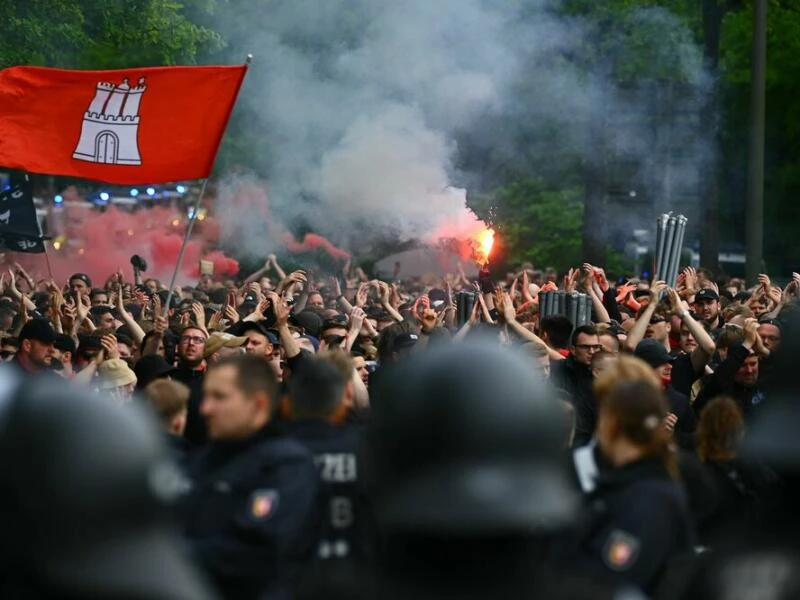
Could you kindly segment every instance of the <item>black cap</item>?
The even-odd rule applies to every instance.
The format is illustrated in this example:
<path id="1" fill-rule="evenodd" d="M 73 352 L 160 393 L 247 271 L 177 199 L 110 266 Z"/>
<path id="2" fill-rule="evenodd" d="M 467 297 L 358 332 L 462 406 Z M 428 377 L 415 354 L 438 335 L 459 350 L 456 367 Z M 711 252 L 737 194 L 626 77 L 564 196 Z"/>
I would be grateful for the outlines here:
<path id="1" fill-rule="evenodd" d="M 305 334 L 318 338 L 320 335 L 323 323 L 322 318 L 315 312 L 309 310 L 305 310 L 299 313 L 291 315 L 289 319 L 290 324 L 302 328 Z"/>
<path id="2" fill-rule="evenodd" d="M 673 359 L 662 343 L 652 339 L 644 339 L 637 346 L 634 353 L 636 357 L 642 360 L 652 367 L 656 368 L 668 363 L 672 363 Z"/>
<path id="3" fill-rule="evenodd" d="M 92 288 L 92 283 L 90 278 L 86 274 L 82 273 L 74 273 L 69 279 L 69 283 L 76 279 L 78 279 L 82 281 L 86 284 L 88 288 Z"/>
<path id="4" fill-rule="evenodd" d="M 545 381 L 522 356 L 485 341 L 435 348 L 423 355 L 412 356 L 381 379 L 376 388 L 376 403 L 367 436 L 370 482 L 376 514 L 383 530 L 391 533 L 489 535 L 527 535 L 561 530 L 571 523 L 580 505 L 580 495 L 563 459 L 568 419 Z"/>
<path id="5" fill-rule="evenodd" d="M 404 349 L 413 347 L 417 342 L 419 338 L 418 334 L 410 333 L 402 333 L 395 338 L 394 349 Z"/>
<path id="6" fill-rule="evenodd" d="M 48 320 L 40 318 L 35 318 L 24 325 L 18 337 L 20 342 L 27 339 L 39 341 L 45 343 L 55 343 L 57 338 L 56 333 Z"/>
<path id="7" fill-rule="evenodd" d="M 267 337 L 270 342 L 274 345 L 279 344 L 279 339 L 274 331 L 270 329 L 270 322 L 266 320 L 262 320 L 260 321 L 241 321 L 227 330 L 228 333 L 238 337 L 243 336 L 249 331 L 255 331 Z"/>
<path id="8" fill-rule="evenodd" d="M 718 293 L 714 290 L 710 288 L 705 288 L 697 292 L 695 296 L 695 302 L 703 301 L 712 300 L 718 301 L 720 299 Z"/>
<path id="9" fill-rule="evenodd" d="M 137 378 L 137 389 L 142 389 L 154 380 L 165 377 L 171 373 L 174 369 L 162 356 L 154 354 L 142 356 L 133 368 L 134 372 Z"/>
<path id="10" fill-rule="evenodd" d="M 40 378 L 20 378 L 13 368 L 0 369 L 3 394 L 0 398 L 0 486 L 15 493 L 0 495 L 3 535 L 0 541 L 0 570 L 13 564 L 14 572 L 0 574 L 0 585 L 35 573 L 36 583 L 46 582 L 53 596 L 75 598 L 110 598 L 129 597 L 183 600 L 212 598 L 192 566 L 182 556 L 179 538 L 173 532 L 173 504 L 181 477 L 170 460 L 157 424 L 139 405 L 121 406 L 64 382 Z"/>

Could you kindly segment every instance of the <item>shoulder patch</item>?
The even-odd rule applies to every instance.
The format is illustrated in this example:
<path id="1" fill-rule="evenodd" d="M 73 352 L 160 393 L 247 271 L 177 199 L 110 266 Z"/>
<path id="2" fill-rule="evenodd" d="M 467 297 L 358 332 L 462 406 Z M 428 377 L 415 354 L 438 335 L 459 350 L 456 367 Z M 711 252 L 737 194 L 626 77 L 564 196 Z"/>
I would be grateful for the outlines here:
<path id="1" fill-rule="evenodd" d="M 640 549 L 640 542 L 637 537 L 620 530 L 613 530 L 609 536 L 603 548 L 603 560 L 607 567 L 614 571 L 625 571 L 631 568 L 636 562 L 638 558 Z"/>
<path id="2" fill-rule="evenodd" d="M 266 520 L 272 517 L 277 510 L 279 499 L 279 495 L 277 491 L 273 489 L 260 489 L 253 492 L 250 499 L 250 513 L 253 518 L 259 520 Z"/>

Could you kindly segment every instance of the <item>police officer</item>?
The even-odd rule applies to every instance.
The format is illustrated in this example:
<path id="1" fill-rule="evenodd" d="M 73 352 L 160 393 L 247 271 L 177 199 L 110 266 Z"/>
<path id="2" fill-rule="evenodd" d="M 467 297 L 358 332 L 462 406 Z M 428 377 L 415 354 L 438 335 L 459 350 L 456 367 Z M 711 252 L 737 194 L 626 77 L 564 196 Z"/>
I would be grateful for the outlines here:
<path id="1" fill-rule="evenodd" d="M 365 554 L 363 541 L 358 536 L 358 509 L 362 502 L 359 484 L 358 449 L 359 439 L 357 429 L 352 425 L 342 422 L 354 393 L 351 380 L 353 370 L 350 358 L 339 351 L 338 356 L 345 367 L 349 366 L 350 378 L 331 360 L 322 355 L 306 362 L 301 373 L 289 381 L 287 411 L 290 420 L 285 426 L 286 433 L 311 450 L 320 476 L 322 489 L 321 498 L 324 509 L 321 539 L 317 557 L 322 560 L 352 559 L 361 560 Z"/>
<path id="2" fill-rule="evenodd" d="M 0 521 L 0 597 L 5 599 L 48 600 L 79 598 L 181 600 L 211 600 L 215 597 L 201 580 L 199 573 L 184 559 L 171 519 L 178 475 L 168 457 L 155 423 L 137 405 L 122 407 L 61 380 L 27 378 L 11 367 L 0 368 Z"/>
<path id="3" fill-rule="evenodd" d="M 593 513 L 577 544 L 578 562 L 585 568 L 610 580 L 634 585 L 650 596 L 672 582 L 665 575 L 684 563 L 690 564 L 693 556 L 694 536 L 684 493 L 677 481 L 678 468 L 671 446 L 670 430 L 666 425 L 666 404 L 659 382 L 641 366 L 645 377 L 636 379 L 621 379 L 605 387 L 600 380 L 599 411 L 596 435 L 599 449 L 613 467 L 600 474 L 596 487 L 589 497 Z M 631 357 L 622 357 L 621 361 L 640 361 Z M 615 376 L 612 372 L 602 374 L 601 378 Z"/>
<path id="4" fill-rule="evenodd" d="M 189 468 L 189 476 L 194 486 L 187 498 L 183 512 L 186 522 L 185 532 L 196 560 L 210 577 L 224 598 L 237 600 L 290 598 L 296 582 L 317 546 L 318 520 L 317 508 L 318 476 L 311 454 L 296 442 L 276 434 L 272 426 L 272 414 L 276 407 L 278 385 L 274 373 L 260 355 L 241 355 L 222 359 L 211 366 L 204 379 L 204 397 L 199 410 L 206 420 L 211 443 L 196 456 Z"/>
<path id="5" fill-rule="evenodd" d="M 380 395 L 367 436 L 365 474 L 378 529 L 376 564 L 362 597 L 397 599 L 416 598 L 593 598 L 616 597 L 615 587 L 579 577 L 569 565 L 564 573 L 548 562 L 554 538 L 571 526 L 579 505 L 578 489 L 571 483 L 563 457 L 566 417 L 550 389 L 526 358 L 483 340 L 462 345 L 436 348 L 401 363 L 375 392 Z"/>

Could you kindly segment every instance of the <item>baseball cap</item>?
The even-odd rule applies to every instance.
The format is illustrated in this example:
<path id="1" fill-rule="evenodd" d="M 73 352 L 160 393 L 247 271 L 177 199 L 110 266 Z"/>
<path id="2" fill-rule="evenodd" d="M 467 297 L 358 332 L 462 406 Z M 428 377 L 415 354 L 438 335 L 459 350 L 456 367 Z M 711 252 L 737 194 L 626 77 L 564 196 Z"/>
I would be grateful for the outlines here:
<path id="1" fill-rule="evenodd" d="M 718 293 L 714 290 L 710 288 L 704 288 L 699 291 L 695 296 L 695 302 L 705 301 L 709 300 L 713 300 L 717 301 L 720 299 Z"/>
<path id="2" fill-rule="evenodd" d="M 18 337 L 20 342 L 27 339 L 39 341 L 45 343 L 55 343 L 57 338 L 55 331 L 48 320 L 40 318 L 35 318 L 24 325 Z"/>
<path id="3" fill-rule="evenodd" d="M 206 341 L 204 353 L 204 357 L 207 358 L 224 348 L 235 348 L 244 346 L 247 342 L 247 338 L 243 336 L 235 336 L 229 333 L 213 332 Z"/>
<path id="4" fill-rule="evenodd" d="M 92 288 L 92 283 L 90 278 L 86 274 L 82 273 L 74 273 L 69 279 L 69 283 L 76 279 L 83 281 L 87 286 L 87 287 Z"/>
<path id="5" fill-rule="evenodd" d="M 656 340 L 650 339 L 645 339 L 638 344 L 634 353 L 636 357 L 642 360 L 652 367 L 656 368 L 665 364 L 673 362 L 673 358 L 662 344 Z"/>
<path id="6" fill-rule="evenodd" d="M 419 338 L 418 334 L 408 333 L 403 333 L 396 337 L 394 346 L 397 349 L 411 348 L 415 345 Z"/>
<path id="7" fill-rule="evenodd" d="M 242 321 L 229 328 L 227 333 L 233 336 L 243 336 L 249 331 L 255 331 L 267 337 L 270 342 L 274 345 L 279 344 L 279 338 L 273 331 L 269 329 L 269 323 L 266 321 Z"/>
<path id="8" fill-rule="evenodd" d="M 289 319 L 289 323 L 298 327 L 302 328 L 305 334 L 318 338 L 322 328 L 323 322 L 321 317 L 313 311 L 303 311 L 299 313 L 291 315 Z"/>

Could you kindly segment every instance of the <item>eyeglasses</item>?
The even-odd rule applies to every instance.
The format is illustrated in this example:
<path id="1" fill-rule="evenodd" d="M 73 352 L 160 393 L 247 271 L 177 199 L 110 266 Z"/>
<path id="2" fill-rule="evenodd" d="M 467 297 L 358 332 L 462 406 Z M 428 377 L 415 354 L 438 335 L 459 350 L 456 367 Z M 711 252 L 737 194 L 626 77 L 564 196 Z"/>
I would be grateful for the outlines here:
<path id="1" fill-rule="evenodd" d="M 16 354 L 16 352 L 12 351 L 0 351 L 0 359 L 6 359 Z"/>
<path id="2" fill-rule="evenodd" d="M 575 345 L 575 348 L 578 349 L 586 351 L 598 351 L 602 350 L 602 346 L 598 344 L 599 345 L 578 344 L 580 345 Z"/>
<path id="3" fill-rule="evenodd" d="M 191 342 L 192 343 L 200 345 L 205 343 L 205 338 L 201 336 L 183 336 L 180 338 L 180 342 L 186 344 Z"/>

